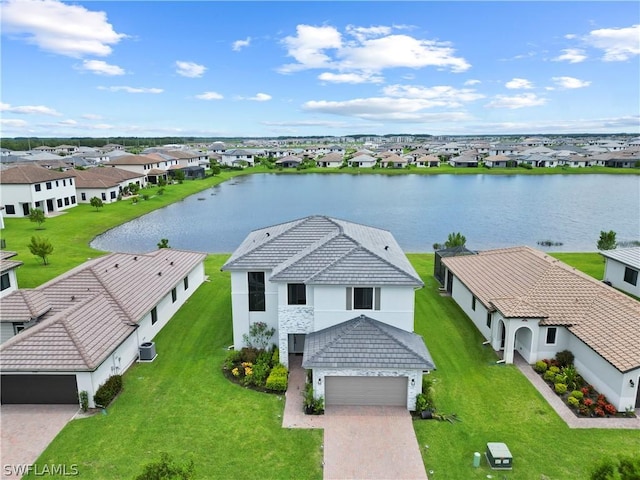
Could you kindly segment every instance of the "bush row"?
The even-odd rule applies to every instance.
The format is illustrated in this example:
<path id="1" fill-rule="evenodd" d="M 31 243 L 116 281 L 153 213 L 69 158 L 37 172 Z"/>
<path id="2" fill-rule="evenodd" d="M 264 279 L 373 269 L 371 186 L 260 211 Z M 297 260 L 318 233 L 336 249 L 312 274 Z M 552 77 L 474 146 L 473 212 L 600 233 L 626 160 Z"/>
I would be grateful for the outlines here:
<path id="1" fill-rule="evenodd" d="M 123 382 L 121 375 L 113 375 L 107 379 L 107 381 L 99 387 L 94 396 L 94 401 L 96 406 L 105 407 L 109 405 L 122 389 Z"/>

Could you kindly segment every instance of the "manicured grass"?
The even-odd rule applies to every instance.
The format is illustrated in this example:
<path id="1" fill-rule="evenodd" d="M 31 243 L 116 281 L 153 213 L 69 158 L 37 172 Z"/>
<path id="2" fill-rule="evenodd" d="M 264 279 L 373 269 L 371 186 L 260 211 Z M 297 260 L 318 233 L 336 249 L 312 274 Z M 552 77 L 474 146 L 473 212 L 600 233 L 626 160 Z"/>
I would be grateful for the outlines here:
<path id="1" fill-rule="evenodd" d="M 153 363 L 135 365 L 124 374 L 124 390 L 108 409 L 108 414 L 71 421 L 37 461 L 41 465 L 54 463 L 77 464 L 80 477 L 94 479 L 130 479 L 142 471 L 143 465 L 158 459 L 161 452 L 168 452 L 176 461 L 184 463 L 193 458 L 198 479 L 278 479 L 291 478 L 322 479 L 322 431 L 281 428 L 284 396 L 256 392 L 233 384 L 224 378 L 221 369 L 227 346 L 232 342 L 229 275 L 218 270 L 228 255 L 211 255 L 206 262 L 206 272 L 210 277 L 155 339 L 158 356 Z"/>
<path id="2" fill-rule="evenodd" d="M 457 413 L 463 422 L 455 423 L 416 420 L 414 426 L 427 470 L 434 470 L 433 479 L 479 479 L 491 474 L 495 478 L 502 478 L 502 472 L 496 472 L 487 467 L 483 457 L 481 468 L 472 468 L 473 455 L 476 451 L 483 454 L 487 442 L 506 442 L 514 457 L 514 470 L 504 474 L 510 479 L 541 479 L 588 478 L 591 468 L 600 457 L 640 451 L 640 436 L 635 430 L 569 429 L 548 404 L 516 367 L 495 364 L 497 358 L 490 347 L 482 346 L 484 339 L 451 298 L 440 296 L 433 275 L 433 255 L 415 254 L 409 257 L 427 285 L 416 293 L 416 331 L 423 336 L 437 366 L 434 373 L 436 405 L 442 413 Z M 592 265 L 591 254 L 575 254 L 573 260 L 578 264 Z"/>

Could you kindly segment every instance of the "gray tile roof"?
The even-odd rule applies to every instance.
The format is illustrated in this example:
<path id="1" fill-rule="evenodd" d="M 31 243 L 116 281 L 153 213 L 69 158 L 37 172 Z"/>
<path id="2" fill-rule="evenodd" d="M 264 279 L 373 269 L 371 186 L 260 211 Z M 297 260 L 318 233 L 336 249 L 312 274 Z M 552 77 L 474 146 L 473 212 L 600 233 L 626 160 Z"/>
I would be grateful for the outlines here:
<path id="1" fill-rule="evenodd" d="M 10 251 L 4 250 L 0 250 L 0 274 L 20 266 L 24 263 L 16 260 L 9 260 L 13 257 L 17 255 L 17 252 Z"/>
<path id="2" fill-rule="evenodd" d="M 350 320 L 306 335 L 302 367 L 307 368 L 401 368 L 431 370 L 435 369 L 435 365 L 421 336 L 378 321 L 363 315 Z"/>
<path id="3" fill-rule="evenodd" d="M 26 321 L 43 315 L 38 323 L 0 345 L 0 368 L 4 370 L 28 371 L 37 370 L 47 371 L 54 370 L 66 371 L 93 370 L 136 328 L 131 325 L 138 322 L 191 271 L 206 258 L 206 254 L 173 249 L 162 249 L 146 254 L 135 254 L 114 253 L 88 262 L 32 290 L 18 290 L 0 300 L 0 318 L 4 321 Z"/>
<path id="4" fill-rule="evenodd" d="M 633 247 L 631 248 L 625 248 L 601 251 L 600 253 L 605 257 L 615 260 L 623 264 L 631 267 L 636 269 L 640 269 L 640 247 Z"/>
<path id="5" fill-rule="evenodd" d="M 542 252 L 529 247 L 514 247 L 481 252 L 477 255 L 462 256 L 443 258 L 442 261 L 481 302 L 492 311 L 495 307 L 507 318 L 540 318 L 540 325 L 563 325 L 622 373 L 640 366 L 640 302 Z"/>
<path id="6" fill-rule="evenodd" d="M 390 285 L 423 286 L 422 282 L 391 233 L 385 230 L 324 216 L 312 216 L 253 231 L 245 239 L 223 266 L 222 270 L 272 270 L 271 280 L 276 281 L 315 284 L 354 285 Z"/>

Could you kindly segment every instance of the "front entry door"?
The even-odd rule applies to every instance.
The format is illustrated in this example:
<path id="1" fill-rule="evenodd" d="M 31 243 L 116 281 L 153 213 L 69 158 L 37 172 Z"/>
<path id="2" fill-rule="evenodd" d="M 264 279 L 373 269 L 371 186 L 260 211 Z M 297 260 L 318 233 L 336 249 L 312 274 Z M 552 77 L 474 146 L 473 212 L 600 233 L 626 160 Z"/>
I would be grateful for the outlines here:
<path id="1" fill-rule="evenodd" d="M 300 353 L 300 354 L 304 352 L 305 334 L 289 334 L 289 353 Z"/>
<path id="2" fill-rule="evenodd" d="M 30 211 L 29 204 L 27 203 L 23 203 L 22 205 L 23 211 L 23 215 L 25 216 L 29 216 Z"/>
<path id="3" fill-rule="evenodd" d="M 54 206 L 53 201 L 52 199 L 48 199 L 47 202 L 47 211 L 49 212 L 53 212 L 54 210 Z"/>

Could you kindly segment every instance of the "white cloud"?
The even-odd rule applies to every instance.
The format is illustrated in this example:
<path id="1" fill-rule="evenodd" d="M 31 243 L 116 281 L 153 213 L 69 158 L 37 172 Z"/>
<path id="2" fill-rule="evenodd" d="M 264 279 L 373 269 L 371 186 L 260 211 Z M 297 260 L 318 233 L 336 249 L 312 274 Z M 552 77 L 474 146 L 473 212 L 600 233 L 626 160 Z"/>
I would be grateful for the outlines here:
<path id="1" fill-rule="evenodd" d="M 216 92 L 210 91 L 209 91 L 198 95 L 196 95 L 196 98 L 203 100 L 219 100 L 225 98 L 220 94 Z"/>
<path id="2" fill-rule="evenodd" d="M 455 56 L 455 51 L 449 43 L 415 38 L 405 34 L 391 34 L 394 27 L 377 26 L 373 27 L 365 27 L 347 26 L 346 33 L 354 37 L 354 40 L 343 41 L 342 35 L 335 27 L 325 26 L 297 25 L 296 36 L 286 36 L 282 42 L 286 48 L 289 56 L 293 57 L 297 63 L 284 65 L 279 69 L 280 73 L 290 73 L 303 70 L 320 68 L 338 70 L 340 74 L 353 73 L 377 73 L 390 68 L 421 68 L 430 66 L 455 72 L 465 71 L 471 67 L 464 58 Z"/>
<path id="3" fill-rule="evenodd" d="M 19 119 L 0 119 L 0 124 L 8 128 L 22 128 L 27 126 L 28 124 L 25 120 Z"/>
<path id="4" fill-rule="evenodd" d="M 190 78 L 197 78 L 202 76 L 207 69 L 205 66 L 192 62 L 180 61 L 176 61 L 175 64 L 177 69 L 176 71 L 179 75 Z"/>
<path id="5" fill-rule="evenodd" d="M 62 116 L 62 114 L 58 112 L 54 109 L 44 106 L 12 106 L 9 104 L 4 103 L 0 103 L 0 111 L 5 112 L 19 114 L 36 114 L 54 116 Z"/>
<path id="6" fill-rule="evenodd" d="M 78 122 L 72 119 L 69 119 L 58 122 L 58 124 L 66 126 L 74 126 L 78 125 Z"/>
<path id="7" fill-rule="evenodd" d="M 114 92 L 119 92 L 121 91 L 129 93 L 139 93 L 160 94 L 165 90 L 158 88 L 131 87 L 129 86 L 110 86 L 112 87 L 99 86 L 98 89 L 103 90 Z"/>
<path id="8" fill-rule="evenodd" d="M 565 76 L 559 77 L 552 77 L 552 80 L 561 88 L 568 89 L 572 89 L 583 88 L 588 86 L 592 83 L 589 81 L 584 81 L 573 77 Z"/>
<path id="9" fill-rule="evenodd" d="M 563 53 L 557 57 L 553 58 L 553 61 L 566 61 L 570 63 L 579 63 L 587 59 L 587 55 L 585 54 L 584 50 L 571 48 L 569 49 L 563 49 L 562 51 Z"/>
<path id="10" fill-rule="evenodd" d="M 381 76 L 368 73 L 340 73 L 324 72 L 318 76 L 318 79 L 325 82 L 334 83 L 347 83 L 351 84 L 374 83 L 381 83 L 385 80 Z"/>
<path id="11" fill-rule="evenodd" d="M 264 93 L 258 93 L 253 97 L 249 97 L 245 99 L 248 100 L 260 102 L 268 101 L 272 99 L 272 96 Z"/>
<path id="12" fill-rule="evenodd" d="M 505 87 L 509 89 L 532 89 L 533 85 L 529 80 L 520 78 L 513 78 L 513 79 L 505 83 Z"/>
<path id="13" fill-rule="evenodd" d="M 41 49 L 63 55 L 74 57 L 82 57 L 86 55 L 106 56 L 112 53 L 112 46 L 127 36 L 116 32 L 108 21 L 106 13 L 99 11 L 91 11 L 81 5 L 70 5 L 54 0 L 7 0 L 2 3 L 2 27 L 5 33 L 16 34 L 31 44 L 35 44 Z"/>
<path id="14" fill-rule="evenodd" d="M 477 79 L 471 79 L 464 82 L 465 87 L 466 86 L 471 86 L 476 85 L 481 83 L 481 81 Z"/>
<path id="15" fill-rule="evenodd" d="M 603 61 L 625 61 L 632 57 L 640 54 L 640 43 L 638 40 L 640 37 L 640 23 L 630 27 L 620 28 L 610 28 L 600 29 L 592 31 L 585 37 L 585 41 L 590 45 L 604 51 Z"/>
<path id="16" fill-rule="evenodd" d="M 490 108 L 499 108 L 516 109 L 544 105 L 547 99 L 536 96 L 534 93 L 527 93 L 513 96 L 499 95 L 495 96 L 493 100 L 484 106 Z"/>
<path id="17" fill-rule="evenodd" d="M 79 69 L 89 71 L 98 75 L 112 76 L 125 75 L 125 70 L 118 66 L 109 64 L 103 61 L 99 60 L 84 60 L 82 66 L 79 67 Z"/>
<path id="18" fill-rule="evenodd" d="M 449 86 L 439 86 L 429 87 L 405 85 L 391 85 L 384 88 L 383 92 L 386 96 L 406 99 L 423 100 L 422 108 L 434 106 L 459 107 L 464 103 L 470 102 L 486 97 L 482 94 L 480 94 L 471 89 L 459 89 Z"/>
<path id="19" fill-rule="evenodd" d="M 337 122 L 317 120 L 303 120 L 299 121 L 263 121 L 259 123 L 269 126 L 288 127 L 314 127 L 337 128 L 342 128 L 351 126 L 353 124 L 346 122 Z"/>
<path id="20" fill-rule="evenodd" d="M 102 119 L 102 116 L 98 114 L 84 114 L 80 117 L 89 120 L 98 120 Z"/>
<path id="21" fill-rule="evenodd" d="M 246 39 L 242 40 L 236 40 L 232 45 L 232 50 L 235 51 L 239 51 L 243 48 L 249 46 L 251 42 L 251 37 L 247 37 Z"/>

